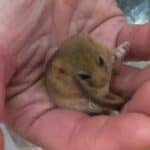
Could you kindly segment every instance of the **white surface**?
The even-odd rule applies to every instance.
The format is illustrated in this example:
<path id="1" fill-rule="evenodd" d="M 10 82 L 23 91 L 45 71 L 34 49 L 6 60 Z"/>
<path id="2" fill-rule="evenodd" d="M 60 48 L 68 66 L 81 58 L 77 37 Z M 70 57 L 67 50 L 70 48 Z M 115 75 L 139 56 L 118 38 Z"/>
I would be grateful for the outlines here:
<path id="1" fill-rule="evenodd" d="M 0 124 L 0 128 L 2 129 L 4 136 L 4 150 L 42 150 L 42 149 L 36 146 L 35 146 L 32 144 L 26 141 L 20 137 L 18 136 L 14 133 L 6 128 L 4 125 Z"/>
<path id="2" fill-rule="evenodd" d="M 0 124 L 0 128 L 2 129 L 4 136 L 4 150 L 18 150 L 15 144 L 12 140 L 7 130 L 4 125 Z"/>

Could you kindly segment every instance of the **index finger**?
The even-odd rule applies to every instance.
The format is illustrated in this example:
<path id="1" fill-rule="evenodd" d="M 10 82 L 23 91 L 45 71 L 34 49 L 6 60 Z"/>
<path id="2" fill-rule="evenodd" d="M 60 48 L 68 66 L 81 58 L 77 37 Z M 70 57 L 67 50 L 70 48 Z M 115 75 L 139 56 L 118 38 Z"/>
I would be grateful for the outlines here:
<path id="1" fill-rule="evenodd" d="M 117 45 L 118 45 L 124 41 L 129 41 L 131 47 L 130 47 L 131 49 L 127 58 L 127 59 L 144 60 L 149 60 L 150 58 L 150 23 L 147 23 L 143 25 L 127 24 L 122 28 L 122 29 L 118 37 Z"/>

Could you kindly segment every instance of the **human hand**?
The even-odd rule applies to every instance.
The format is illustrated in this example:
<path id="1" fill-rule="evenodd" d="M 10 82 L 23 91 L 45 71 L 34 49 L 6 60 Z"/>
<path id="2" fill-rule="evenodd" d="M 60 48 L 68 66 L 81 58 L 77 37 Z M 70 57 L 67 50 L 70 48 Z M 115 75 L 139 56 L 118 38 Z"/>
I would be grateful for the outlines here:
<path id="1" fill-rule="evenodd" d="M 150 103 L 148 102 L 149 94 L 149 82 L 143 85 L 144 81 L 149 79 L 149 70 L 147 69 L 141 72 L 140 70 L 123 66 L 118 75 L 114 80 L 114 88 L 127 98 L 132 96 L 120 115 L 114 116 L 100 116 L 90 117 L 83 113 L 56 108 L 47 94 L 43 81 L 43 75 L 46 59 L 50 58 L 53 48 L 57 47 L 64 39 L 73 34 L 83 32 L 88 32 L 98 41 L 105 43 L 112 48 L 127 39 L 131 44 L 131 52 L 127 58 L 149 59 L 149 48 L 150 24 L 140 26 L 127 24 L 122 13 L 118 8 L 114 0 L 92 0 L 83 0 L 79 1 L 73 0 L 45 0 L 41 1 L 23 0 L 18 1 L 14 0 L 13 3 L 9 0 L 0 0 L 1 11 L 0 22 L 0 37 L 1 71 L 0 77 L 1 81 L 0 89 L 1 89 L 1 106 L 3 106 L 4 120 L 10 127 L 28 139 L 46 149 L 66 150 L 67 149 L 75 150 L 92 149 L 97 150 L 101 149 L 106 150 L 142 150 L 150 144 L 150 133 L 149 124 L 150 126 L 149 107 Z M 4 101 L 5 87 L 7 85 L 5 106 L 3 105 Z M 135 82 L 131 82 L 136 75 Z M 120 79 L 122 83 L 120 86 Z"/>

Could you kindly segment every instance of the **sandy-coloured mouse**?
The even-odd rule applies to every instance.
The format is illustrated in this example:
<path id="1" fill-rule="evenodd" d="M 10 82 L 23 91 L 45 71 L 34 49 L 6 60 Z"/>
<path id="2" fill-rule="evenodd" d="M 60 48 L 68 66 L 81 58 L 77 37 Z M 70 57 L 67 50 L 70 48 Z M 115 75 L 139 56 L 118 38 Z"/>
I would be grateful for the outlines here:
<path id="1" fill-rule="evenodd" d="M 81 33 L 83 34 L 78 34 L 71 37 L 65 40 L 61 45 L 53 56 L 48 62 L 46 67 L 45 76 L 45 81 L 48 92 L 50 96 L 54 101 L 57 106 L 59 107 L 81 111 L 90 114 L 110 114 L 113 110 L 120 109 L 124 103 L 124 100 L 119 96 L 110 91 L 110 82 L 113 71 L 114 73 L 118 69 L 121 63 L 129 48 L 129 46 L 126 42 L 122 44 L 117 48 L 113 51 L 109 50 L 107 47 L 100 43 L 94 41 L 89 34 Z"/>

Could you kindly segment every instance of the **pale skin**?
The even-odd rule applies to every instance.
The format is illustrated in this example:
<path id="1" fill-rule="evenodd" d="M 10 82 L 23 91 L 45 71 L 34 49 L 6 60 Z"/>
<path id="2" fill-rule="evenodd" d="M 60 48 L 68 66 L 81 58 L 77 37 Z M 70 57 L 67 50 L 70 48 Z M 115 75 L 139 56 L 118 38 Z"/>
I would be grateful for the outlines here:
<path id="1" fill-rule="evenodd" d="M 108 150 L 145 150 L 150 143 L 150 106 L 149 97 L 150 83 L 149 79 L 150 73 L 150 69 L 147 68 L 142 71 L 137 69 L 124 66 L 120 69 L 120 73 L 114 77 L 112 86 L 114 90 L 120 93 L 125 97 L 129 97 L 129 101 L 123 109 L 121 114 L 116 116 L 101 116 L 91 117 L 79 112 L 63 110 L 55 108 L 44 87 L 41 74 L 45 63 L 45 59 L 50 58 L 53 48 L 58 46 L 66 38 L 70 35 L 84 31 L 88 32 L 95 37 L 95 40 L 104 42 L 111 47 L 113 47 L 127 40 L 131 43 L 131 51 L 127 58 L 144 60 L 150 58 L 149 44 L 150 34 L 150 23 L 139 26 L 126 24 L 122 12 L 118 9 L 114 0 L 64 0 L 45 0 L 41 1 L 25 0 L 10 0 L 0 0 L 1 13 L 0 18 L 0 56 L 2 56 L 0 60 L 0 100 L 1 120 L 5 121 L 10 127 L 23 136 L 46 149 L 64 150 L 68 149 L 75 150 L 92 149 L 97 150 L 101 149 Z"/>

